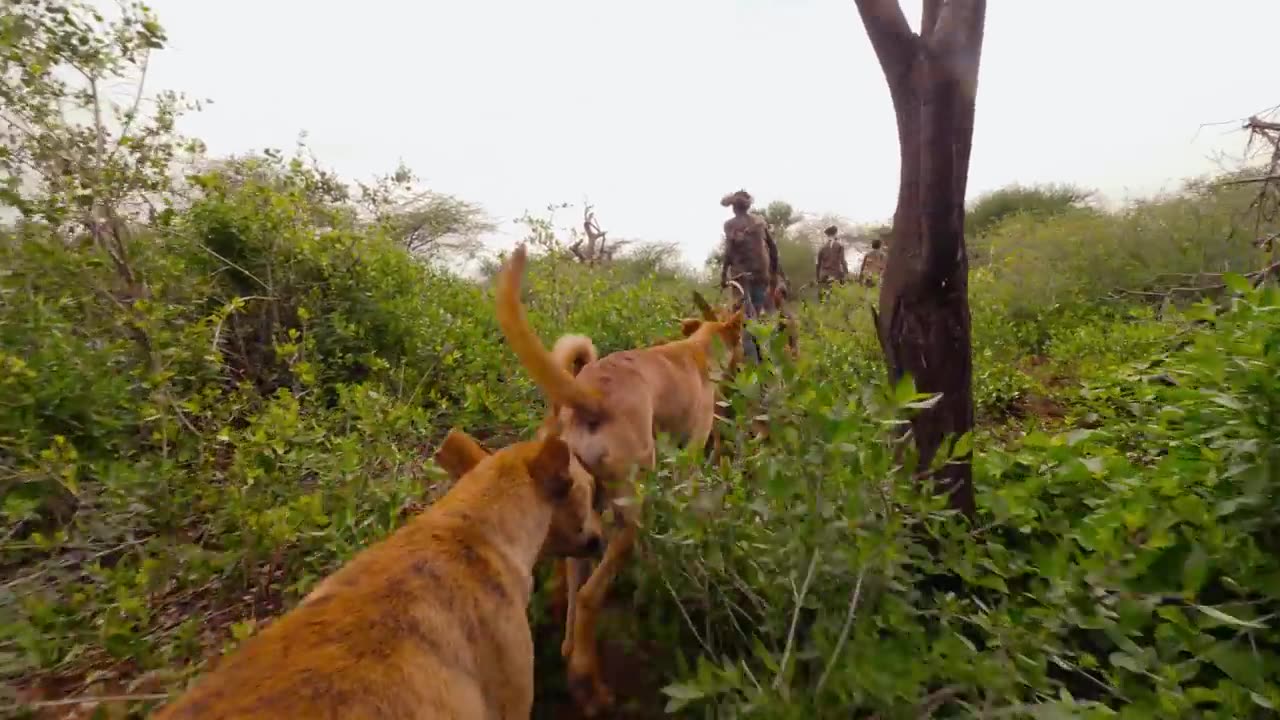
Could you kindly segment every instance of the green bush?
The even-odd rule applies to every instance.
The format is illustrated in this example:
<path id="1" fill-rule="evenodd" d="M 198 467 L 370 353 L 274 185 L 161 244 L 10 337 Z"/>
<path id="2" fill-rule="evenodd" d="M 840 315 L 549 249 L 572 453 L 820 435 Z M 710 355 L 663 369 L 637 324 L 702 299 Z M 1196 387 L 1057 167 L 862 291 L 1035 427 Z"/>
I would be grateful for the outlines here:
<path id="1" fill-rule="evenodd" d="M 906 382 L 889 387 L 868 309 L 879 293 L 854 285 L 836 288 L 827 302 L 797 301 L 801 357 L 792 363 L 770 327 L 756 325 L 774 362 L 744 369 L 726 389 L 725 456 L 716 467 L 664 445 L 655 476 L 642 479 L 644 547 L 610 594 L 620 609 L 604 628 L 647 672 L 651 687 L 632 696 L 642 717 L 665 710 L 682 717 L 1263 717 L 1280 704 L 1280 533 L 1274 488 L 1280 468 L 1280 290 L 1241 275 L 1260 266 L 1245 191 L 1198 181 L 1181 193 L 1112 212 L 1074 208 L 1060 195 L 1040 207 L 1014 192 L 986 202 L 971 273 L 976 430 L 947 447 L 939 462 L 972 450 L 980 516 L 970 527 L 917 482 L 912 451 L 893 431 L 931 401 Z M 20 219 L 0 230 L 0 575 L 0 708 L 16 710 L 16 688 L 76 695 L 98 684 L 171 691 L 305 594 L 314 583 L 448 489 L 428 455 L 450 426 L 498 444 L 530 435 L 545 405 L 497 331 L 488 281 L 471 282 L 408 250 L 401 223 L 368 221 L 345 184 L 308 162 L 269 151 L 190 176 L 181 190 L 162 181 L 177 152 L 170 101 L 158 121 L 109 160 L 94 156 L 70 186 L 6 184 L 0 201 Z M 671 266 L 654 247 L 593 269 L 577 263 L 533 222 L 536 254 L 525 287 L 531 323 L 547 343 L 563 332 L 588 333 L 603 353 L 678 337 L 678 318 L 692 314 L 693 273 Z M 40 4 L 21 15 L 50 67 L 85 52 L 108 77 L 130 63 L 118 42 L 162 44 L 164 34 L 138 6 L 117 35 Z M 565 694 L 557 625 L 540 584 L 531 607 L 537 643 L 537 716 L 555 717 Z M 9 110 L 31 119 L 76 96 L 60 91 L 45 65 L 26 71 Z M 157 206 L 145 222 L 118 216 L 110 231 L 84 232 L 83 208 L 145 196 Z M 80 131 L 54 123 L 41 128 L 40 142 L 81 143 Z M 35 161 L 34 146 L 6 146 L 0 164 Z M 748 419 L 767 421 L 768 437 L 757 439 Z"/>

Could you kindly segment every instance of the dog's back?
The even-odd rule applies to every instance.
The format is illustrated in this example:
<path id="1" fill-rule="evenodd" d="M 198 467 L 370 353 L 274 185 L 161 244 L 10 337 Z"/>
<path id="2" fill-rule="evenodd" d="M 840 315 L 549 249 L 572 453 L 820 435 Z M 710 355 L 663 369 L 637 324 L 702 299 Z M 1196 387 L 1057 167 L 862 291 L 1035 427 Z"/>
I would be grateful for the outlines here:
<path id="1" fill-rule="evenodd" d="M 533 694 L 533 646 L 526 613 L 532 582 L 531 567 L 548 539 L 565 543 L 554 551 L 599 546 L 598 523 L 590 530 L 583 520 L 590 498 L 575 500 L 567 473 L 569 451 L 555 438 L 516 445 L 490 457 L 477 443 L 471 457 L 438 460 L 454 475 L 466 474 L 441 500 L 382 542 L 375 544 L 325 580 L 301 604 L 248 641 L 174 703 L 152 716 L 158 720 L 318 719 L 389 720 L 515 719 L 529 717 Z M 572 501 L 581 507 L 562 510 Z"/>
<path id="2" fill-rule="evenodd" d="M 325 593 L 307 601 L 248 641 L 227 667 L 199 684 L 177 704 L 156 715 L 160 720 L 258 718 L 363 718 L 372 719 L 518 717 L 516 684 L 531 671 L 532 653 L 523 600 L 512 597 L 503 583 L 482 580 L 499 569 L 482 545 L 431 517 L 422 517 L 336 574 Z"/>

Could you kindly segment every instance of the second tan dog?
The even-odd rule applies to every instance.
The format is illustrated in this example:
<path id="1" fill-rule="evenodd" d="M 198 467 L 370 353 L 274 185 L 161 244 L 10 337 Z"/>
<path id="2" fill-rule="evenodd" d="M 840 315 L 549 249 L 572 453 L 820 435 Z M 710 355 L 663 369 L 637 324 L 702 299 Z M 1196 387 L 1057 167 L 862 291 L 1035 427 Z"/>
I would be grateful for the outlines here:
<path id="1" fill-rule="evenodd" d="M 668 433 L 699 449 L 704 446 L 714 424 L 716 387 L 712 374 L 717 365 L 733 364 L 741 353 L 742 311 L 735 312 L 725 319 L 683 320 L 684 339 L 650 347 L 617 352 L 598 359 L 580 340 L 559 342 L 557 353 L 548 352 L 529 325 L 519 298 L 520 285 L 527 261 L 526 248 L 518 246 L 497 279 L 497 319 L 506 339 L 527 371 L 548 399 L 552 409 L 544 428 L 563 427 L 563 438 L 581 465 L 598 481 L 597 489 L 613 501 L 634 494 L 633 472 L 656 466 L 656 432 Z M 609 540 L 603 560 L 580 589 L 576 587 L 582 575 L 572 566 L 567 574 L 572 621 L 568 623 L 562 652 L 569 658 L 570 687 L 580 708 L 590 717 L 613 704 L 613 696 L 601 678 L 594 628 L 608 588 L 635 542 L 638 524 L 634 503 L 627 503 L 619 514 L 623 528 Z M 575 375 L 571 362 L 572 357 L 587 360 Z"/>
<path id="2" fill-rule="evenodd" d="M 578 488 L 569 476 L 570 450 L 558 437 L 514 444 L 491 455 L 465 433 L 454 430 L 434 457 L 457 481 L 444 497 L 389 537 L 367 549 L 326 580 L 297 607 L 248 640 L 178 700 L 152 716 L 158 720 L 272 720 L 276 719 L 339 720 L 528 720 L 533 700 L 533 644 L 526 611 L 532 590 L 532 568 L 541 552 L 583 555 L 596 553 L 602 540 L 590 506 L 590 488 Z"/>

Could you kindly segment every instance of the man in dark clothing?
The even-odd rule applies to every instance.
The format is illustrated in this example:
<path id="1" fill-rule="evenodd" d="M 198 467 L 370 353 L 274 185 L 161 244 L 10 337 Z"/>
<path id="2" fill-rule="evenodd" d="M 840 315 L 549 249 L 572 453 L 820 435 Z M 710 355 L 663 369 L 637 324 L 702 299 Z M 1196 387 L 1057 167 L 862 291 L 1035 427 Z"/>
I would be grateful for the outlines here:
<path id="1" fill-rule="evenodd" d="M 818 252 L 815 273 L 821 296 L 825 297 L 833 282 L 845 283 L 849 275 L 849 271 L 845 254 L 845 248 L 838 238 L 838 228 L 834 225 L 824 229 L 828 239 Z"/>
<path id="2" fill-rule="evenodd" d="M 725 247 L 722 262 L 720 284 L 723 289 L 731 278 L 741 285 L 746 295 L 747 317 L 753 317 L 772 310 L 772 297 L 779 275 L 777 247 L 763 218 L 749 213 L 753 199 L 744 189 L 722 197 L 721 206 L 732 207 L 734 216 L 724 222 Z M 760 358 L 750 333 L 743 333 L 743 340 L 746 353 L 755 360 Z"/>
<path id="3" fill-rule="evenodd" d="M 871 250 L 863 257 L 858 276 L 858 281 L 867 286 L 874 286 L 884 271 L 887 258 L 881 247 L 882 243 L 880 239 L 876 237 L 871 244 Z"/>

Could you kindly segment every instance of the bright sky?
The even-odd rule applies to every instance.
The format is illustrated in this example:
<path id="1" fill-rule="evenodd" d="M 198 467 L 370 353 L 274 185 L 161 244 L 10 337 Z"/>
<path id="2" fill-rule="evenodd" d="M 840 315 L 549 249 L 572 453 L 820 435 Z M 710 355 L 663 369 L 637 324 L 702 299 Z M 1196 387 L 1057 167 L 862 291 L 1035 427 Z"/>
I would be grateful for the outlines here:
<path id="1" fill-rule="evenodd" d="M 452 0 L 338 2 L 331 0 L 150 0 L 171 38 L 170 48 L 152 60 L 149 88 L 180 90 L 215 103 L 186 121 L 183 129 L 204 139 L 214 155 L 274 147 L 290 151 L 301 130 L 320 161 L 350 180 L 392 171 L 401 158 L 434 189 L 480 203 L 504 225 L 490 245 L 508 248 L 521 234 L 513 219 L 551 203 L 591 201 L 611 236 L 679 242 L 687 261 L 699 266 L 720 238 L 722 194 L 744 186 L 762 203 L 783 198 L 805 213 L 836 213 L 856 222 L 885 220 L 893 214 L 899 153 L 888 91 L 851 0 Z M 1217 151 L 1239 152 L 1244 140 L 1235 123 L 1201 129 L 1202 123 L 1230 121 L 1280 103 L 1280 94 L 1260 69 L 1273 63 L 1280 4 L 1274 0 L 1217 0 L 1213 3 L 1151 0 L 990 0 L 980 78 L 969 197 L 1014 182 L 1068 181 L 1100 189 L 1114 199 L 1174 188 L 1178 178 L 1213 169 Z M 916 23 L 921 0 L 903 0 L 904 11 Z M 580 217 L 576 208 L 556 217 L 566 225 Z"/>

